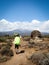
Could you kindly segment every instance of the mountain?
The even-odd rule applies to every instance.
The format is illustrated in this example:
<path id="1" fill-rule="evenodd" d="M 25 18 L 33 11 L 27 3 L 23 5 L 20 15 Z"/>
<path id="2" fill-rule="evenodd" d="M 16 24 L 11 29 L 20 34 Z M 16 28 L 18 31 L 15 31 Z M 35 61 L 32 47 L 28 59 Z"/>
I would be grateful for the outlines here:
<path id="1" fill-rule="evenodd" d="M 31 33 L 31 31 L 25 30 L 20 30 L 19 29 L 15 30 L 6 32 L 0 32 L 0 36 L 9 35 L 13 35 L 15 33 L 19 33 L 21 35 L 30 35 Z"/>
<path id="2" fill-rule="evenodd" d="M 13 35 L 15 33 L 19 33 L 21 35 L 29 35 L 29 37 L 32 31 L 26 30 L 20 30 L 19 29 L 15 30 L 6 32 L 0 32 L 0 36 L 9 35 Z M 45 32 L 41 32 L 42 35 L 48 35 L 49 33 Z"/>
<path id="3" fill-rule="evenodd" d="M 41 32 L 42 35 L 49 35 L 49 33 L 47 32 Z"/>

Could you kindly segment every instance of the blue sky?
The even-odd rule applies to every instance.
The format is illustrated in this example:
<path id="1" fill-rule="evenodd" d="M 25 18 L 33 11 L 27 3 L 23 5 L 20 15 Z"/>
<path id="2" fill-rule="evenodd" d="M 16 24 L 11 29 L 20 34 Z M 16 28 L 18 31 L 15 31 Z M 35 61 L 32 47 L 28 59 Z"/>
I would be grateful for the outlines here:
<path id="1" fill-rule="evenodd" d="M 0 20 L 3 19 L 5 19 L 11 21 L 30 21 L 34 19 L 42 21 L 44 20 L 48 20 L 49 18 L 49 0 L 0 0 Z"/>
<path id="2" fill-rule="evenodd" d="M 22 29 L 25 30 L 23 29 L 28 30 L 40 30 L 42 32 L 49 32 L 49 0 L 0 0 L 0 31 L 11 31 L 17 29 Z"/>

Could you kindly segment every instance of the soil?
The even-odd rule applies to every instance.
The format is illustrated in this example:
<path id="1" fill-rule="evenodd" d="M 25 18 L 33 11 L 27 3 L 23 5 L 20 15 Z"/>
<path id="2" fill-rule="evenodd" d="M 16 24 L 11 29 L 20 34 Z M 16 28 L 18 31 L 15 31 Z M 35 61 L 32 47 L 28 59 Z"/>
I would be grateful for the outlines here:
<path id="1" fill-rule="evenodd" d="M 26 44 L 28 44 L 28 41 L 21 40 L 21 45 L 20 50 L 24 50 L 25 52 L 24 53 L 16 54 L 15 51 L 14 45 L 11 47 L 12 51 L 13 49 L 14 55 L 11 59 L 6 62 L 0 63 L 0 65 L 29 65 L 28 59 L 27 58 L 33 53 L 39 51 L 34 48 L 29 48 L 26 46 L 27 47 L 22 47 Z M 43 51 L 47 52 L 47 50 L 42 51 L 45 52 Z M 30 65 L 32 65 L 31 63 Z M 46 42 L 47 42 L 47 41 L 46 40 Z M 48 42 L 49 44 L 49 41 Z"/>

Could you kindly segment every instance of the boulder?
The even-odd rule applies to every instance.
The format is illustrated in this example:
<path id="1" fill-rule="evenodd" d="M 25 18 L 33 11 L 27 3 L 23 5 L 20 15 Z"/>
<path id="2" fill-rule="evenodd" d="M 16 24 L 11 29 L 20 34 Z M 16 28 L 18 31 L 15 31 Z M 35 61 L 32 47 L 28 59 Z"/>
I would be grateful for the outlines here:
<path id="1" fill-rule="evenodd" d="M 38 37 L 39 38 L 43 37 L 42 36 L 40 31 L 36 30 L 35 30 L 31 32 L 31 38 L 32 38 L 34 39 Z"/>

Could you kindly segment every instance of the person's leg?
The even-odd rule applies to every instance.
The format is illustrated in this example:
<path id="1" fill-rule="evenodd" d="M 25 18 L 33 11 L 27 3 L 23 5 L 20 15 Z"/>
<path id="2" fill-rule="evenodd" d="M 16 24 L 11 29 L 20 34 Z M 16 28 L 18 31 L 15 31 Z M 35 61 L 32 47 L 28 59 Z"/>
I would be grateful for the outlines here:
<path id="1" fill-rule="evenodd" d="M 19 45 L 17 45 L 17 52 L 21 52 L 19 50 Z"/>
<path id="2" fill-rule="evenodd" d="M 19 45 L 16 45 L 15 43 L 15 52 L 19 52 Z"/>
<path id="3" fill-rule="evenodd" d="M 15 43 L 15 52 L 17 52 L 17 45 Z"/>

